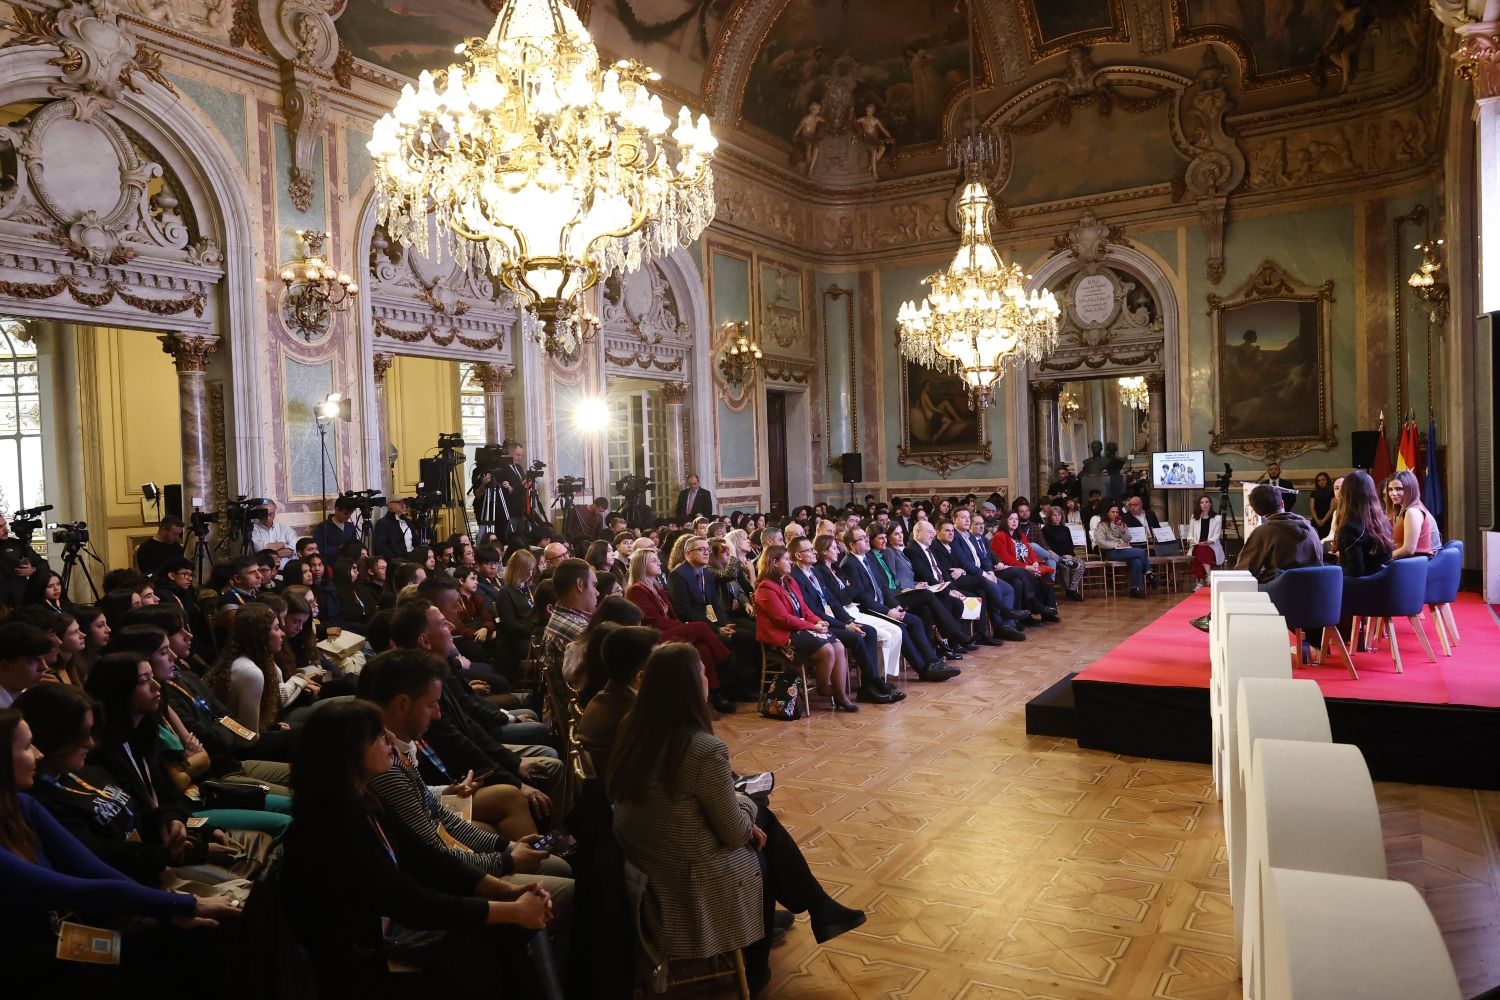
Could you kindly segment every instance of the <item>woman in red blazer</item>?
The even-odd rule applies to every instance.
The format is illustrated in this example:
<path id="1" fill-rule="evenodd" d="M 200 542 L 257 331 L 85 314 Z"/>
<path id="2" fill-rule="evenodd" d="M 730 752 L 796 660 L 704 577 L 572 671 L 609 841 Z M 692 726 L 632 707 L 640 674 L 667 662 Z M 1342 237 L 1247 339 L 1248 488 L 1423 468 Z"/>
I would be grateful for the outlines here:
<path id="1" fill-rule="evenodd" d="M 791 570 L 791 558 L 785 545 L 769 545 L 762 554 L 757 569 L 758 582 L 754 595 L 757 640 L 763 644 L 779 649 L 789 646 L 794 654 L 803 657 L 814 669 L 819 694 L 833 699 L 838 710 L 856 713 L 858 707 L 847 696 L 848 670 L 847 654 L 841 642 L 828 633 L 828 623 L 812 615 Z"/>
<path id="2" fill-rule="evenodd" d="M 729 659 L 732 654 L 706 622 L 684 622 L 674 616 L 667 592 L 661 582 L 661 567 L 659 554 L 654 549 L 643 549 L 633 554 L 630 562 L 629 585 L 624 595 L 642 611 L 642 624 L 659 630 L 662 642 L 676 641 L 689 643 L 696 648 L 702 661 L 710 690 L 709 702 L 718 711 L 726 714 L 735 711 L 734 702 L 721 693 L 716 666 Z"/>
<path id="3" fill-rule="evenodd" d="M 1055 608 L 1056 602 L 1052 576 L 1054 568 L 1041 562 L 1020 528 L 1019 514 L 1013 511 L 1008 516 L 1004 528 L 995 531 L 990 542 L 991 548 L 998 559 L 1006 565 L 1019 568 L 1036 576 L 1040 584 L 1040 597 L 1046 608 Z"/>

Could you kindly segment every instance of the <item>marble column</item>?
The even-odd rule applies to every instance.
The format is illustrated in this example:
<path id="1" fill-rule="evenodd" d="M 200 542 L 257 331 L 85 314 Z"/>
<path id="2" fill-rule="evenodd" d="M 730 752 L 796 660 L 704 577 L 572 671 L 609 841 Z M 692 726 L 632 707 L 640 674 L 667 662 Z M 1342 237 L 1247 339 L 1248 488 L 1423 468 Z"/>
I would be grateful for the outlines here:
<path id="1" fill-rule="evenodd" d="M 1162 451 L 1169 450 L 1169 444 L 1166 439 L 1166 417 L 1165 376 L 1159 373 L 1145 375 L 1146 386 L 1148 391 L 1148 411 L 1149 445 L 1152 450 Z"/>
<path id="2" fill-rule="evenodd" d="M 1165 376 L 1159 372 L 1144 376 L 1149 396 L 1148 409 L 1149 445 L 1152 450 L 1161 451 L 1169 450 L 1169 444 L 1166 439 L 1166 413 Z M 1166 519 L 1169 514 L 1169 503 L 1172 491 L 1153 491 L 1153 508 Z M 1149 453 L 1137 458 L 1137 464 L 1146 467 L 1149 478 L 1151 467 L 1151 457 Z M 1172 523 L 1169 519 L 1163 523 Z"/>
<path id="3" fill-rule="evenodd" d="M 396 490 L 397 480 L 393 472 L 390 454 L 391 440 L 389 428 L 389 415 L 386 397 L 386 377 L 393 363 L 393 355 L 376 353 L 373 357 L 375 430 L 375 445 L 381 469 L 378 485 L 382 493 L 389 496 Z"/>
<path id="4" fill-rule="evenodd" d="M 1034 404 L 1035 456 L 1037 471 L 1032 490 L 1032 499 L 1042 496 L 1056 472 L 1060 459 L 1060 383 L 1051 380 L 1032 383 Z"/>
<path id="5" fill-rule="evenodd" d="M 665 407 L 667 454 L 667 482 L 658 482 L 658 492 L 662 495 L 675 494 L 683 485 L 689 472 L 686 451 L 687 446 L 686 429 L 687 417 L 685 404 L 689 394 L 690 384 L 685 382 L 663 382 L 661 390 Z"/>
<path id="6" fill-rule="evenodd" d="M 491 445 L 501 445 L 506 439 L 504 420 L 504 383 L 514 376 L 514 367 L 487 363 L 480 363 L 475 366 L 476 377 L 484 391 L 485 411 L 485 443 Z"/>
<path id="7" fill-rule="evenodd" d="M 209 356 L 216 351 L 219 341 L 218 337 L 172 333 L 158 337 L 164 352 L 172 357 L 178 376 L 183 503 L 188 512 L 199 504 L 205 511 L 213 508 L 212 469 L 211 463 L 212 433 L 206 386 L 206 370 Z"/>

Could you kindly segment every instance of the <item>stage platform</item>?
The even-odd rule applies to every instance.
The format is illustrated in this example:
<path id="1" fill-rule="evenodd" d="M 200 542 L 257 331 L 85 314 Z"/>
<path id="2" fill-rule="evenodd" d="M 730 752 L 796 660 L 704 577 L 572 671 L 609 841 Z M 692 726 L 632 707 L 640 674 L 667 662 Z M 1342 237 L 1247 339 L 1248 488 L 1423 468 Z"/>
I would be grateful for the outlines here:
<path id="1" fill-rule="evenodd" d="M 1453 609 L 1462 640 L 1451 658 L 1443 655 L 1431 619 L 1421 621 L 1439 661 L 1432 664 L 1407 621 L 1396 622 L 1405 673 L 1396 674 L 1388 649 L 1353 654 L 1360 679 L 1352 680 L 1336 650 L 1323 666 L 1294 670 L 1295 676 L 1317 680 L 1327 701 L 1334 741 L 1359 745 L 1376 780 L 1500 790 L 1500 619 L 1477 595 L 1465 593 Z M 1188 596 L 1090 666 L 1038 696 L 1027 705 L 1027 732 L 1075 738 L 1081 747 L 1150 758 L 1205 762 L 1210 761 L 1209 676 L 1208 636 L 1189 623 L 1209 610 L 1208 590 Z"/>

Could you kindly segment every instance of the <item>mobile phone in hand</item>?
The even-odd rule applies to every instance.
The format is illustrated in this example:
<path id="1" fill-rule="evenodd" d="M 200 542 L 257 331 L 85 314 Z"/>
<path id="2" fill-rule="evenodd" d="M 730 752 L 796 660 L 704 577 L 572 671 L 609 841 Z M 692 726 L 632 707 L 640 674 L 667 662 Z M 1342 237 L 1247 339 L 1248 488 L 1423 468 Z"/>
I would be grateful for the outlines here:
<path id="1" fill-rule="evenodd" d="M 556 839 L 554 835 L 549 833 L 529 845 L 531 849 L 537 851 L 545 853 L 550 853 L 555 845 Z"/>

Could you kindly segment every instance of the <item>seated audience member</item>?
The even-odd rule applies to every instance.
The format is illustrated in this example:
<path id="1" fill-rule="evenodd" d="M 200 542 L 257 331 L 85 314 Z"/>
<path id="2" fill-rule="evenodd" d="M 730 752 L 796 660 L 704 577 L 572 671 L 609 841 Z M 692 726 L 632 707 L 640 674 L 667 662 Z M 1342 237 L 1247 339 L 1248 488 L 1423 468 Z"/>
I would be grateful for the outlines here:
<path id="1" fill-rule="evenodd" d="M 229 726 L 230 713 L 218 700 L 205 682 L 189 665 L 193 636 L 178 609 L 163 605 L 155 608 L 143 608 L 131 613 L 126 630 L 137 625 L 151 626 L 166 633 L 171 662 L 160 667 L 157 674 L 165 702 L 208 753 L 214 765 L 209 774 L 217 780 L 262 784 L 274 795 L 289 796 L 289 768 L 285 761 L 291 746 L 290 732 L 279 730 L 258 738 L 247 730 L 239 732 Z"/>
<path id="2" fill-rule="evenodd" d="M 1222 517 L 1216 513 L 1212 499 L 1205 494 L 1198 498 L 1195 517 L 1188 525 L 1190 538 L 1183 540 L 1192 545 L 1192 571 L 1196 579 L 1195 591 L 1205 585 L 1208 574 L 1214 566 L 1222 565 L 1226 559 L 1222 543 Z"/>
<path id="3" fill-rule="evenodd" d="M 322 554 L 328 560 L 336 559 L 343 544 L 352 541 L 358 541 L 358 534 L 352 518 L 358 506 L 352 498 L 341 496 L 335 500 L 333 512 L 312 531 L 312 540 L 316 544 L 318 553 Z"/>
<path id="4" fill-rule="evenodd" d="M 278 522 L 278 506 L 274 500 L 268 500 L 264 507 L 267 515 L 252 522 L 251 531 L 252 547 L 258 551 L 269 550 L 276 557 L 278 567 L 294 556 L 298 537 L 296 531 L 284 522 Z"/>
<path id="5" fill-rule="evenodd" d="M 46 672 L 46 659 L 54 650 L 54 640 L 50 633 L 33 625 L 18 621 L 0 622 L 0 708 L 9 707 L 22 692 L 41 682 Z"/>
<path id="6" fill-rule="evenodd" d="M 398 497 L 389 497 L 387 503 L 386 512 L 374 525 L 371 538 L 374 554 L 387 559 L 405 559 L 413 551 L 415 536 L 411 521 L 407 518 L 406 500 Z"/>
<path id="7" fill-rule="evenodd" d="M 57 959 L 58 932 L 53 923 L 59 913 L 86 913 L 97 924 L 126 926 L 120 952 L 125 983 L 109 978 L 102 984 L 129 985 L 131 989 L 154 989 L 160 986 L 162 963 L 171 961 L 183 975 L 198 976 L 211 971 L 214 951 L 201 952 L 196 942 L 181 941 L 158 924 L 131 922 L 129 918 L 156 918 L 181 929 L 217 926 L 217 921 L 238 916 L 238 906 L 227 896 L 198 897 L 146 887 L 102 861 L 51 815 L 34 796 L 42 752 L 33 743 L 31 728 L 15 708 L 0 709 L 0 743 L 7 749 L 7 761 L 0 769 L 0 894 L 7 902 L 0 910 L 0 932 L 4 941 L 6 983 L 11 989 L 29 992 L 42 988 L 98 992 L 98 966 Z"/>
<path id="8" fill-rule="evenodd" d="M 889 603 L 883 579 L 886 571 L 874 563 L 868 530 L 857 526 L 846 530 L 844 536 L 847 552 L 840 568 L 847 583 L 843 594 L 863 614 L 889 622 L 902 631 L 899 637 L 901 652 L 921 679 L 925 681 L 942 681 L 958 675 L 960 670 L 946 665 L 932 643 L 926 625 L 921 618 Z"/>
<path id="9" fill-rule="evenodd" d="M 978 642 L 973 638 L 970 628 L 962 619 L 963 597 L 944 588 L 933 590 L 927 582 L 917 580 L 911 563 L 906 554 L 905 533 L 901 525 L 893 521 L 889 529 L 872 535 L 872 557 L 886 575 L 887 604 L 892 602 L 920 618 L 928 628 L 929 634 L 935 631 L 940 639 L 938 650 L 946 660 L 953 660 L 977 648 Z"/>
<path id="10" fill-rule="evenodd" d="M 457 567 L 452 575 L 460 594 L 459 623 L 456 629 L 456 634 L 477 643 L 485 661 L 490 660 L 488 646 L 495 633 L 495 614 L 493 606 L 485 597 L 480 586 L 481 580 L 477 565 Z"/>
<path id="11" fill-rule="evenodd" d="M 642 611 L 642 623 L 659 631 L 665 641 L 689 642 L 697 648 L 710 678 L 710 703 L 715 710 L 726 714 L 735 712 L 735 704 L 721 689 L 717 668 L 729 660 L 732 654 L 710 624 L 702 621 L 685 622 L 675 616 L 672 602 L 662 581 L 662 568 L 658 553 L 653 550 L 644 550 L 631 556 L 630 583 L 625 596 Z M 689 572 L 694 575 L 699 591 L 705 593 L 710 585 L 706 564 L 709 545 L 707 539 L 685 534 L 679 541 L 691 545 L 695 561 Z M 682 565 L 687 565 L 685 555 Z"/>
<path id="12" fill-rule="evenodd" d="M 865 610 L 836 569 L 843 552 L 833 535 L 819 535 L 813 544 L 815 562 L 812 571 L 815 579 L 831 599 L 834 606 L 843 610 L 850 620 L 875 637 L 879 658 L 875 678 L 882 683 L 876 689 L 893 703 L 905 700 L 905 693 L 891 686 L 888 678 L 900 676 L 902 655 L 910 643 L 901 624 L 888 617 Z M 930 662 L 919 657 L 913 660 L 913 667 Z"/>
<path id="13" fill-rule="evenodd" d="M 380 596 L 384 590 L 389 563 L 385 557 L 371 554 L 360 559 L 357 564 L 356 587 L 371 615 L 378 609 Z"/>
<path id="14" fill-rule="evenodd" d="M 1421 502 L 1420 485 L 1415 475 L 1406 469 L 1395 473 L 1386 484 L 1387 515 L 1392 528 L 1393 551 L 1392 558 L 1399 559 L 1414 556 L 1430 557 L 1442 543 L 1434 518 Z"/>
<path id="15" fill-rule="evenodd" d="M 103 610 L 98 605 L 82 605 L 74 607 L 72 613 L 78 622 L 84 637 L 84 649 L 74 656 L 71 666 L 73 675 L 81 686 L 86 679 L 89 667 L 102 655 L 111 635 L 110 626 Z"/>
<path id="16" fill-rule="evenodd" d="M 1019 527 L 1023 538 L 1030 546 L 1038 560 L 1054 570 L 1054 577 L 1059 583 L 1063 582 L 1055 571 L 1059 557 L 1046 543 L 1042 528 L 1047 518 L 1047 509 L 1044 505 L 1034 516 L 1030 504 L 1023 498 L 1019 498 L 1012 504 L 1012 510 L 1018 515 Z M 980 526 L 976 518 L 976 528 Z"/>
<path id="17" fill-rule="evenodd" d="M 285 633 L 275 611 L 264 604 L 251 604 L 240 609 L 231 626 L 229 640 L 205 679 L 213 692 L 239 725 L 252 732 L 262 734 L 277 728 L 282 711 L 306 693 L 316 697 L 320 692 L 320 683 L 302 672 L 284 678 L 276 661 L 285 639 Z"/>
<path id="18" fill-rule="evenodd" d="M 1149 576 L 1149 557 L 1145 549 L 1133 547 L 1130 538 L 1130 529 L 1123 519 L 1122 510 L 1118 503 L 1110 503 L 1105 510 L 1105 514 L 1094 528 L 1093 534 L 1095 547 L 1106 561 L 1126 562 L 1129 572 L 1129 593 L 1132 598 L 1146 599 L 1144 590 Z"/>
<path id="19" fill-rule="evenodd" d="M 74 666 L 75 660 L 82 652 L 86 643 L 84 634 L 73 614 L 66 612 L 58 612 L 34 606 L 23 606 L 12 613 L 10 620 L 33 625 L 47 633 L 53 645 L 44 658 L 44 672 L 40 682 L 59 683 L 78 688 L 82 688 L 82 678 Z"/>
<path id="20" fill-rule="evenodd" d="M 487 925 L 507 924 L 530 930 L 546 928 L 551 916 L 551 901 L 542 885 L 521 886 L 494 877 L 412 836 L 405 827 L 373 810 L 368 794 L 370 782 L 393 766 L 381 711 L 366 701 L 332 703 L 310 717 L 292 764 L 295 820 L 285 842 L 284 908 L 313 965 L 321 994 L 329 996 L 387 996 L 400 992 L 392 979 L 388 957 L 420 964 L 429 977 L 424 984 L 475 996 L 491 993 L 503 982 L 506 996 L 535 996 L 518 940 L 483 933 Z M 417 935 L 421 931 L 444 931 L 442 935 Z"/>
<path id="21" fill-rule="evenodd" d="M 817 561 L 816 549 L 811 539 L 799 536 L 788 545 L 793 565 L 792 576 L 807 602 L 803 613 L 809 618 L 826 621 L 830 632 L 844 647 L 859 671 L 860 685 L 858 700 L 876 704 L 889 704 L 893 700 L 886 692 L 887 685 L 882 676 L 882 664 L 874 631 L 856 622 L 819 581 L 814 571 Z"/>
<path id="22" fill-rule="evenodd" d="M 1236 567 L 1250 571 L 1261 583 L 1268 583 L 1284 570 L 1323 564 L 1321 541 L 1309 521 L 1300 515 L 1284 510 L 1282 506 L 1283 491 L 1270 484 L 1262 484 L 1252 489 L 1249 500 L 1252 508 L 1263 520 L 1245 540 L 1237 559 Z"/>
<path id="23" fill-rule="evenodd" d="M 645 922 L 655 948 L 668 959 L 697 959 L 743 948 L 749 992 L 757 996 L 770 981 L 768 959 L 777 902 L 793 913 L 808 912 L 816 940 L 823 943 L 864 923 L 866 914 L 834 901 L 812 875 L 796 843 L 770 811 L 735 791 L 727 746 L 714 735 L 706 704 L 706 679 L 694 648 L 671 642 L 654 651 L 646 663 L 637 700 L 620 727 L 607 788 L 614 807 L 614 829 L 626 856 L 647 875 Z"/>
<path id="24" fill-rule="evenodd" d="M 283 565 L 280 576 L 282 589 L 292 586 L 302 586 L 310 589 L 313 584 L 313 578 L 311 565 L 308 561 L 298 558 L 293 558 Z"/>
<path id="25" fill-rule="evenodd" d="M 1039 620 L 1054 621 L 1047 614 L 1048 608 L 1041 596 L 1041 589 L 1032 577 L 1021 570 L 1000 564 L 979 532 L 983 523 L 966 508 L 959 508 L 950 520 L 937 523 L 937 539 L 933 549 L 947 554 L 951 578 L 960 591 L 983 597 L 991 610 L 991 623 L 1002 638 L 1024 641 L 1023 628 Z M 1011 631 L 999 626 L 1004 623 L 999 619 L 1010 619 Z"/>
<path id="26" fill-rule="evenodd" d="M 22 607 L 35 606 L 59 613 L 63 611 L 63 594 L 60 574 L 50 569 L 42 569 L 33 574 L 24 587 L 20 603 Z"/>
<path id="27" fill-rule="evenodd" d="M 1366 472 L 1356 470 L 1343 478 L 1339 492 L 1337 513 L 1333 518 L 1339 526 L 1334 548 L 1345 577 L 1362 577 L 1375 573 L 1390 561 L 1395 547 L 1374 481 Z"/>
<path id="28" fill-rule="evenodd" d="M 521 881 L 540 881 L 565 912 L 572 895 L 571 870 L 563 860 L 530 848 L 540 837 L 532 834 L 512 843 L 493 830 L 479 826 L 446 807 L 421 778 L 419 763 L 423 737 L 438 711 L 447 667 L 438 657 L 420 650 L 391 650 L 378 655 L 361 674 L 359 695 L 382 710 L 392 767 L 369 782 L 369 790 L 382 805 L 386 817 L 405 826 L 406 830 L 431 848 L 445 852 L 491 875 L 543 876 Z M 447 846 L 441 834 L 446 833 L 456 846 Z"/>
<path id="29" fill-rule="evenodd" d="M 499 647 L 505 656 L 500 666 L 514 674 L 529 655 L 529 648 L 533 634 L 532 618 L 534 609 L 532 580 L 537 560 L 528 550 L 522 549 L 512 554 L 506 562 L 494 604 L 496 612 Z M 491 550 L 484 550 L 480 560 L 481 569 L 485 564 L 484 558 Z"/>
<path id="30" fill-rule="evenodd" d="M 607 541 L 596 539 L 589 544 L 584 559 L 596 570 L 596 579 L 607 574 L 615 575 L 614 564 L 618 561 L 618 556 L 613 546 Z"/>
<path id="31" fill-rule="evenodd" d="M 728 697 L 737 701 L 754 700 L 760 673 L 759 645 L 754 636 L 753 590 L 745 589 L 738 601 L 735 595 L 749 578 L 749 573 L 731 574 L 722 560 L 716 569 L 714 545 L 723 541 L 709 540 L 705 552 L 702 539 L 695 539 L 683 549 L 683 562 L 668 575 L 666 586 L 671 605 L 676 617 L 685 622 L 698 623 L 710 629 L 731 652 L 732 662 L 710 664 Z"/>
<path id="32" fill-rule="evenodd" d="M 904 553 L 907 564 L 913 572 L 917 584 L 930 592 L 941 594 L 940 600 L 951 600 L 954 614 L 962 614 L 965 598 L 970 595 L 986 603 L 983 590 L 965 590 L 956 585 L 956 580 L 964 576 L 962 570 L 954 567 L 948 549 L 939 546 L 936 527 L 930 522 L 919 518 L 913 528 L 913 536 Z M 983 607 L 975 626 L 988 625 L 995 634 L 975 636 L 974 641 L 982 645 L 1003 645 L 1004 628 L 1013 628 L 1006 617 L 1007 609 L 991 606 Z M 951 522 L 947 522 L 948 530 L 952 530 Z"/>
<path id="33" fill-rule="evenodd" d="M 756 604 L 756 636 L 759 642 L 787 655 L 803 659 L 813 668 L 818 694 L 833 698 L 838 711 L 859 712 L 858 705 L 847 699 L 848 665 L 846 647 L 832 634 L 829 622 L 812 614 L 792 571 L 792 558 L 785 546 L 771 545 L 763 551 L 757 571 Z"/>
<path id="34" fill-rule="evenodd" d="M 168 514 L 160 519 L 156 533 L 137 547 L 135 562 L 141 574 L 147 577 L 155 576 L 164 564 L 169 560 L 182 557 L 184 553 L 182 539 L 185 527 L 183 520 L 176 515 Z M 256 548 L 264 547 L 257 544 Z"/>
<path id="35" fill-rule="evenodd" d="M 588 702 L 579 721 L 578 734 L 581 746 L 589 756 L 594 775 L 607 781 L 611 756 L 619 728 L 625 716 L 633 707 L 646 661 L 660 640 L 660 632 L 645 626 L 620 626 L 606 633 L 602 644 L 601 659 L 609 673 L 602 687 Z"/>
<path id="36" fill-rule="evenodd" d="M 332 583 L 340 611 L 340 619 L 324 623 L 362 634 L 368 620 L 377 608 L 373 603 L 367 603 L 359 585 L 358 563 L 354 560 L 340 559 L 333 564 Z"/>
<path id="37" fill-rule="evenodd" d="M 634 627 L 642 624 L 643 614 L 639 607 L 619 595 L 611 595 L 599 603 L 587 629 L 569 645 L 565 653 L 564 674 L 572 690 L 576 692 L 576 702 L 579 709 L 585 708 L 589 701 L 602 687 L 608 676 L 608 670 L 602 660 L 602 636 L 616 627 Z"/>
<path id="38" fill-rule="evenodd" d="M 1044 511 L 1044 523 L 1039 527 L 1042 540 L 1057 559 L 1055 568 L 1057 583 L 1062 586 L 1068 599 L 1079 602 L 1083 601 L 1082 587 L 1084 575 L 1084 568 L 1078 557 L 1069 524 L 1065 519 L 1067 512 L 1062 506 L 1051 506 Z M 1034 524 L 1031 538 L 1035 538 L 1037 532 Z"/>
<path id="39" fill-rule="evenodd" d="M 1006 566 L 1016 568 L 1032 575 L 1036 582 L 1040 598 L 1044 606 L 1050 610 L 1055 607 L 1056 599 L 1053 578 L 1055 574 L 1054 568 L 1042 562 L 1038 557 L 1022 527 L 1019 513 L 1013 510 L 1007 515 L 1004 528 L 996 531 L 992 537 L 990 549 Z M 1056 619 L 1056 612 L 1052 611 L 1052 617 Z"/>
<path id="40" fill-rule="evenodd" d="M 1125 524 L 1133 528 L 1142 528 L 1147 529 L 1147 539 L 1154 541 L 1152 531 L 1160 526 L 1160 521 L 1154 510 L 1147 508 L 1142 497 L 1138 495 L 1132 495 L 1126 499 L 1126 508 L 1122 515 Z"/>

